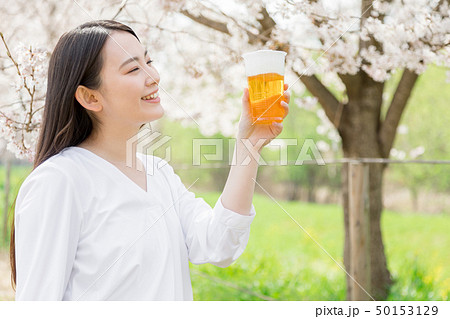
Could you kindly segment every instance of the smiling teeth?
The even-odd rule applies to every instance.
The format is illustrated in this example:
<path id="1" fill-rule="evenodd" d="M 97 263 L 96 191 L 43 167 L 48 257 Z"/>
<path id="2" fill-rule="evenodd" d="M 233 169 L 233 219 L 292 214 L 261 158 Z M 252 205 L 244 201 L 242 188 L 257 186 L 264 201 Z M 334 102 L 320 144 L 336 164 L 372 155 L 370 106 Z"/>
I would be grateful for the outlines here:
<path id="1" fill-rule="evenodd" d="M 146 100 L 154 99 L 158 97 L 159 97 L 159 91 L 157 91 L 157 92 L 146 96 L 141 99 Z"/>

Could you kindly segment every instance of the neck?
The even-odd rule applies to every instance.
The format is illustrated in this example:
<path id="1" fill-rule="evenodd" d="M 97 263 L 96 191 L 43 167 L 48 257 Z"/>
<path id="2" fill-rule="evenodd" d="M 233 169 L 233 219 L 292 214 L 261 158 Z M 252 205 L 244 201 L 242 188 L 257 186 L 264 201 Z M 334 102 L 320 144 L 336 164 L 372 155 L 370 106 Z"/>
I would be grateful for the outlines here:
<path id="1" fill-rule="evenodd" d="M 137 136 L 139 129 L 130 129 L 110 128 L 102 127 L 102 130 L 93 132 L 88 138 L 78 145 L 78 146 L 89 150 L 115 165 L 126 165 L 127 161 L 127 152 L 133 152 L 132 156 L 134 157 L 136 143 L 132 143 L 129 147 L 127 144 L 128 141 L 132 141 L 133 137 Z"/>

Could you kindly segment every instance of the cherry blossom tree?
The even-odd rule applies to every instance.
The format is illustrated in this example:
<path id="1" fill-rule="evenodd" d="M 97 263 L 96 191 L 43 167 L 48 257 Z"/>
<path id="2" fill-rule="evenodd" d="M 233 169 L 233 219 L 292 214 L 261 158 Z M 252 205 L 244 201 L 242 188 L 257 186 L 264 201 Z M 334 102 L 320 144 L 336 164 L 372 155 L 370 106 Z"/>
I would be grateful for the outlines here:
<path id="1" fill-rule="evenodd" d="M 219 132 L 227 136 L 233 135 L 239 117 L 242 88 L 247 84 L 240 55 L 249 51 L 266 48 L 287 51 L 285 80 L 300 97 L 294 102 L 307 109 L 318 102 L 321 108 L 317 113 L 322 122 L 317 131 L 328 136 L 333 149 L 340 142 L 344 156 L 351 158 L 389 158 L 399 123 L 417 79 L 430 63 L 450 67 L 450 32 L 449 3 L 445 0 L 353 0 L 341 1 L 309 0 L 293 1 L 289 0 L 261 1 L 166 0 L 108 1 L 91 2 L 86 0 L 64 2 L 48 0 L 37 3 L 21 0 L 8 2 L 1 14 L 2 47 L 0 65 L 4 88 L 13 85 L 0 101 L 0 134 L 7 142 L 8 148 L 18 157 L 32 161 L 44 103 L 46 68 L 51 50 L 62 33 L 88 20 L 97 19 L 116 19 L 133 27 L 148 48 L 162 77 L 160 85 L 167 115 L 187 125 L 197 125 L 206 136 Z M 380 224 L 382 208 L 382 184 L 385 165 L 373 163 L 370 167 L 370 233 L 372 282 L 370 293 L 377 299 L 385 299 L 392 281 L 386 262 Z M 344 264 L 349 270 L 348 204 L 347 167 L 343 165 L 342 182 L 346 236 L 344 254 Z M 401 74 L 394 96 L 386 98 L 385 83 L 396 71 Z M 322 142 L 321 148 L 328 149 Z"/>
<path id="2" fill-rule="evenodd" d="M 326 117 L 342 139 L 343 156 L 350 158 L 388 158 L 395 139 L 399 123 L 417 79 L 431 62 L 450 67 L 450 25 L 448 1 L 402 0 L 375 1 L 371 0 L 334 2 L 314 0 L 265 2 L 242 0 L 231 5 L 208 1 L 187 1 L 165 1 L 165 9 L 174 14 L 183 15 L 205 28 L 189 27 L 191 42 L 202 37 L 204 42 L 214 41 L 218 46 L 204 45 L 200 56 L 192 43 L 182 54 L 187 57 L 191 54 L 196 55 L 195 63 L 187 66 L 199 70 L 200 75 L 220 73 L 219 80 L 235 84 L 232 73 L 236 72 L 230 65 L 235 57 L 246 51 L 264 48 L 288 51 L 287 68 L 297 77 L 291 84 L 297 84 L 297 78 L 319 102 Z M 382 207 L 382 188 L 383 172 L 387 165 L 371 163 L 369 177 L 370 200 L 371 289 L 370 293 L 377 299 L 385 299 L 392 281 L 387 265 L 380 225 Z M 343 166 L 342 181 L 346 235 L 345 240 L 344 265 L 349 269 L 349 235 L 347 166 Z M 383 103 L 384 84 L 396 71 L 402 74 L 393 97 Z M 205 87 L 223 87 L 208 76 Z M 326 76 L 333 77 L 336 83 L 332 89 L 323 80 Z M 351 285 L 347 285 L 347 297 L 351 294 Z M 217 60 L 217 52 L 223 52 L 222 58 Z M 214 89 L 214 94 L 221 97 L 220 91 Z M 181 89 L 184 85 L 180 83 L 176 86 Z M 224 43 L 227 48 L 219 49 Z"/>

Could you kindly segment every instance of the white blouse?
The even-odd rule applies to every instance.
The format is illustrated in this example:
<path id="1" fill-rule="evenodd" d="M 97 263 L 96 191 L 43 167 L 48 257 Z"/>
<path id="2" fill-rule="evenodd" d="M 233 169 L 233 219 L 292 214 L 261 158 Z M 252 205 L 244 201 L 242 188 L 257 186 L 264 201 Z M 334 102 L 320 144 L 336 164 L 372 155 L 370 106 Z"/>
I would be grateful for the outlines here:
<path id="1" fill-rule="evenodd" d="M 248 242 L 251 224 L 255 216 L 253 204 L 248 217 L 224 208 L 220 198 L 213 208 L 185 188 L 180 179 L 166 161 L 150 155 L 137 154 L 144 164 L 147 174 L 147 193 L 111 163 L 84 148 L 69 147 L 39 165 L 24 181 L 18 193 L 15 211 L 16 269 L 17 278 L 16 300 L 193 300 L 188 261 L 197 264 L 209 263 L 221 267 L 228 267 L 242 254 Z"/>

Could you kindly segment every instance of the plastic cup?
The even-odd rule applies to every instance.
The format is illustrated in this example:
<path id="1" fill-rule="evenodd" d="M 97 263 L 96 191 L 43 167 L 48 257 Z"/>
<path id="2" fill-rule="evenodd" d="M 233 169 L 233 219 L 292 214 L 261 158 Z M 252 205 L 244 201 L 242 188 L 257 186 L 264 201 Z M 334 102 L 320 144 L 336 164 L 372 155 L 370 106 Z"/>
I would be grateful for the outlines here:
<path id="1" fill-rule="evenodd" d="M 248 85 L 250 100 L 250 113 L 252 117 L 252 123 L 257 124 L 269 124 L 273 122 L 282 122 L 284 115 L 284 109 L 281 105 L 281 101 L 285 100 L 283 96 L 284 92 L 284 78 L 285 60 L 286 52 L 269 50 L 260 50 L 243 54 L 246 75 L 248 80 Z"/>

